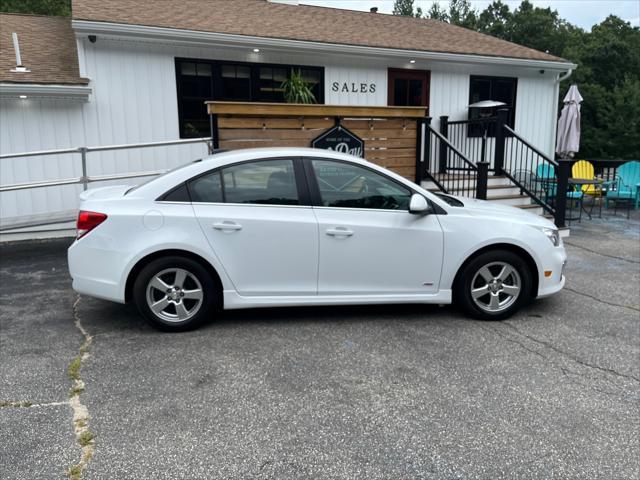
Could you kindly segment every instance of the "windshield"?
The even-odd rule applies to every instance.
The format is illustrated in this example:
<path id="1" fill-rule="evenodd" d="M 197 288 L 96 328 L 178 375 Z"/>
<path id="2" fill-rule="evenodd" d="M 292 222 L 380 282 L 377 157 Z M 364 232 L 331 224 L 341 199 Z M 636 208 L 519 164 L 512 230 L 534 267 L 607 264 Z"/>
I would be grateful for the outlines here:
<path id="1" fill-rule="evenodd" d="M 433 192 L 434 196 L 435 195 L 440 199 L 444 201 L 451 206 L 458 207 L 462 207 L 464 206 L 463 202 L 460 201 L 450 196 L 440 193 Z"/>
<path id="2" fill-rule="evenodd" d="M 131 188 L 125 192 L 125 196 L 126 195 L 151 182 L 158 179 L 163 177 L 168 174 L 176 171 L 188 166 L 202 161 L 202 159 L 198 159 L 187 163 L 173 168 L 168 170 L 161 174 L 154 176 L 139 184 Z"/>

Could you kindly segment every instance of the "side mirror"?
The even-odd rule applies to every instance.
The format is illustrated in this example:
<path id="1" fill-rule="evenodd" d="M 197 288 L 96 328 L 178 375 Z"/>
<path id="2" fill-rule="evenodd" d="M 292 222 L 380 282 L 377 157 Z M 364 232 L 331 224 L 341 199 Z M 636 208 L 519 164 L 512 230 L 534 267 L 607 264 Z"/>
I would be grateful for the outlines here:
<path id="1" fill-rule="evenodd" d="M 409 213 L 414 214 L 424 215 L 429 213 L 430 209 L 429 203 L 427 201 L 422 195 L 418 194 L 413 194 L 410 199 L 409 209 Z"/>

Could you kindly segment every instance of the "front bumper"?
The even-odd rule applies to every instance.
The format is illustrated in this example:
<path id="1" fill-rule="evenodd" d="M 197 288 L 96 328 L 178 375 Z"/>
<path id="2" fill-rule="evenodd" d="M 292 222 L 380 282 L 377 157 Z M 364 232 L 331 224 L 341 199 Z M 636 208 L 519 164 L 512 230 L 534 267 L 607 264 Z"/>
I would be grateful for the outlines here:
<path id="1" fill-rule="evenodd" d="M 565 276 L 565 269 L 567 261 L 567 256 L 564 247 L 555 247 L 551 254 L 545 257 L 542 263 L 542 271 L 539 276 L 538 297 L 541 298 L 549 296 L 558 292 L 564 287 L 566 279 Z M 551 276 L 547 277 L 544 274 L 545 271 L 552 271 Z"/>

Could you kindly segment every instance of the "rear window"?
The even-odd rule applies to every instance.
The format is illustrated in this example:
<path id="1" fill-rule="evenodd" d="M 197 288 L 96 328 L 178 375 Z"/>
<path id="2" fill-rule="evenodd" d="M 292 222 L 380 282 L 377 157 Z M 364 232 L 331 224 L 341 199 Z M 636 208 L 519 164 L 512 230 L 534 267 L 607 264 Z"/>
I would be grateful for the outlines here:
<path id="1" fill-rule="evenodd" d="M 199 160 L 192 161 L 188 163 L 172 168 L 161 174 L 153 177 L 129 189 L 125 194 L 126 195 L 138 189 L 143 186 L 148 184 L 151 182 L 161 178 L 169 174 L 186 167 L 195 163 L 201 162 L 203 159 L 197 159 Z"/>

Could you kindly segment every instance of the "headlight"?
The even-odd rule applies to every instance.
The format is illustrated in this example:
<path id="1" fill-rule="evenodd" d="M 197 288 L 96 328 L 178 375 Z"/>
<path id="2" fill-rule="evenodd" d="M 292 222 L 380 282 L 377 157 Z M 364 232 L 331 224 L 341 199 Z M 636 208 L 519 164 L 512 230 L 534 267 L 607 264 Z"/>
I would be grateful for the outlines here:
<path id="1" fill-rule="evenodd" d="M 557 229 L 547 228 L 542 228 L 542 232 L 546 235 L 555 247 L 561 246 L 560 245 L 560 235 L 558 230 Z"/>

